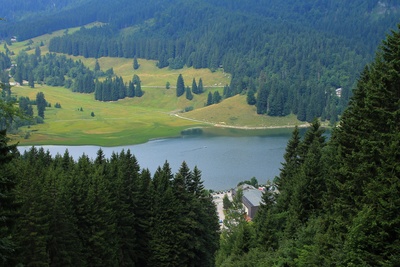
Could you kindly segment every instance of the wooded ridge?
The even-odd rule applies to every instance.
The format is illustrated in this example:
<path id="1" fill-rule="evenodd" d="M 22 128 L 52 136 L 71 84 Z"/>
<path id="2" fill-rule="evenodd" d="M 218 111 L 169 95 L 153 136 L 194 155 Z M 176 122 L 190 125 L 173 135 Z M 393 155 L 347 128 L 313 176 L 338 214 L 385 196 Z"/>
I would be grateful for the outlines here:
<path id="1" fill-rule="evenodd" d="M 24 26 L 25 20 L 13 13 L 15 19 L 0 28 L 0 37 L 7 38 L 15 36 L 22 40 L 59 29 L 82 25 L 96 21 L 107 23 L 103 26 L 87 29 L 53 39 L 49 45 L 51 51 L 96 58 L 106 56 L 153 59 L 157 60 L 159 67 L 181 68 L 185 65 L 197 68 L 223 69 L 232 74 L 232 81 L 225 93 L 224 98 L 240 93 L 249 95 L 249 104 L 256 105 L 258 114 L 267 114 L 273 116 L 283 116 L 294 112 L 300 121 L 311 121 L 315 116 L 330 120 L 335 123 L 346 105 L 356 80 L 364 65 L 370 61 L 379 42 L 398 21 L 399 6 L 391 1 L 327 1 L 323 2 L 305 1 L 252 1 L 244 0 L 235 2 L 198 0 L 184 1 L 176 0 L 167 2 L 155 0 L 147 1 L 145 5 L 139 1 L 127 1 L 109 2 L 90 0 L 84 1 L 67 1 L 56 8 L 51 8 L 42 3 L 40 18 L 29 17 L 29 30 Z M 338 87 L 342 89 L 340 97 L 334 92 Z"/>

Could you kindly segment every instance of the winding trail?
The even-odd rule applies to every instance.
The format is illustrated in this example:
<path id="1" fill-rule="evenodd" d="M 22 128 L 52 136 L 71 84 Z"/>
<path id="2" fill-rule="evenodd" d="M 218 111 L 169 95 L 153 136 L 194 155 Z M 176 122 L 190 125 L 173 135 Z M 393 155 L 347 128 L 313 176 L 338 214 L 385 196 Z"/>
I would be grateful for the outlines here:
<path id="1" fill-rule="evenodd" d="M 293 128 L 297 125 L 272 126 L 238 126 L 222 124 L 199 120 L 185 117 L 178 114 L 174 112 L 168 113 L 178 118 L 187 120 L 200 123 L 205 124 L 211 125 L 215 127 L 228 128 L 236 129 L 251 130 L 257 130 L 274 129 L 289 128 Z M 300 128 L 304 128 L 309 127 L 309 123 L 304 123 L 296 126 Z"/>

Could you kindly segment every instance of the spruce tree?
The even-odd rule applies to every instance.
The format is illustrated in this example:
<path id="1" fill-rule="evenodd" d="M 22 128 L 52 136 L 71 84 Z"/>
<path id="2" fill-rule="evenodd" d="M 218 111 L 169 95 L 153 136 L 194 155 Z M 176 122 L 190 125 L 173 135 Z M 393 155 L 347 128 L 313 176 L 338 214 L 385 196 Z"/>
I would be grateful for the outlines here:
<path id="1" fill-rule="evenodd" d="M 135 56 L 133 62 L 133 69 L 136 70 L 138 69 L 140 65 L 139 65 L 136 55 Z"/>
<path id="2" fill-rule="evenodd" d="M 10 162 L 14 159 L 16 155 L 15 153 L 16 145 L 8 145 L 9 140 L 6 135 L 6 130 L 0 130 L 0 170 L 1 168 L 0 177 L 0 212 L 1 216 L 0 223 L 0 265 L 5 266 L 9 265 L 7 262 L 12 255 L 15 248 L 12 237 L 12 229 L 14 222 L 16 206 L 17 208 L 14 189 L 16 185 L 16 174 L 11 166 Z"/>
<path id="3" fill-rule="evenodd" d="M 44 112 L 46 108 L 47 104 L 46 99 L 45 101 L 45 97 L 43 93 L 44 92 L 38 92 L 36 96 L 36 103 L 38 112 L 38 116 L 42 117 L 44 120 Z"/>
<path id="4" fill-rule="evenodd" d="M 209 92 L 208 95 L 207 99 L 206 106 L 212 105 L 213 103 L 213 96 L 211 92 Z"/>
<path id="5" fill-rule="evenodd" d="M 199 94 L 198 88 L 195 78 L 193 78 L 192 85 L 192 93 L 195 94 Z"/>
<path id="6" fill-rule="evenodd" d="M 191 100 L 193 99 L 193 95 L 189 87 L 187 87 L 186 90 L 186 99 Z"/>
<path id="7" fill-rule="evenodd" d="M 212 100 L 213 104 L 218 104 L 222 99 L 218 91 L 216 91 L 213 93 Z"/>
<path id="8" fill-rule="evenodd" d="M 176 96 L 179 97 L 184 94 L 185 90 L 185 86 L 183 78 L 181 74 L 180 73 L 177 79 L 176 90 Z"/>
<path id="9" fill-rule="evenodd" d="M 198 94 L 200 94 L 204 92 L 204 88 L 202 78 L 200 78 L 199 81 L 197 89 L 198 89 L 197 92 L 198 90 Z"/>

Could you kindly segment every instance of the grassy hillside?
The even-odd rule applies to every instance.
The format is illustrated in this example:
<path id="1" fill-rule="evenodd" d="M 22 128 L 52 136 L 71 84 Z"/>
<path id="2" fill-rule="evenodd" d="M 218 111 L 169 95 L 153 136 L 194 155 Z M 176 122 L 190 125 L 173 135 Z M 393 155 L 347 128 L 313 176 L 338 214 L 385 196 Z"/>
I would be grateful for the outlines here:
<path id="1" fill-rule="evenodd" d="M 176 118 L 168 114 L 167 110 L 146 104 L 145 97 L 142 99 L 128 99 L 106 103 L 93 100 L 93 95 L 89 94 L 81 94 L 73 93 L 64 88 L 54 87 L 39 87 L 32 89 L 25 86 L 23 87 L 14 87 L 13 92 L 19 96 L 29 96 L 32 100 L 40 90 L 45 94 L 46 100 L 54 106 L 55 102 L 59 102 L 63 108 L 59 109 L 53 107 L 45 110 L 45 123 L 28 128 L 22 129 L 31 133 L 29 139 L 22 139 L 23 135 L 14 137 L 19 139 L 21 145 L 42 144 L 67 144 L 80 145 L 87 144 L 109 146 L 140 143 L 145 142 L 153 138 L 157 138 L 175 136 L 179 135 L 181 130 L 190 127 L 198 126 L 202 124 Z M 154 94 L 159 94 L 154 91 L 146 91 L 146 96 L 154 98 Z M 79 111 L 81 107 L 84 111 Z M 91 116 L 92 111 L 95 116 Z"/>
<path id="2" fill-rule="evenodd" d="M 62 109 L 48 108 L 45 113 L 45 124 L 22 128 L 21 134 L 13 137 L 22 145 L 41 144 L 68 144 L 79 145 L 88 144 L 108 146 L 141 143 L 153 138 L 169 137 L 179 135 L 182 130 L 187 128 L 207 125 L 242 128 L 246 129 L 264 127 L 284 127 L 301 123 L 293 116 L 283 118 L 260 116 L 256 114 L 254 106 L 247 105 L 245 96 L 238 95 L 215 105 L 204 107 L 209 91 L 213 92 L 217 90 L 222 94 L 223 86 L 230 83 L 230 74 L 219 70 L 212 72 L 208 69 L 201 69 L 185 68 L 178 70 L 162 69 L 156 68 L 156 62 L 151 60 L 138 59 L 140 66 L 138 70 L 132 70 L 133 59 L 103 57 L 98 60 L 102 70 L 113 68 L 115 74 L 122 77 L 126 83 L 136 74 L 140 77 L 145 95 L 140 98 L 126 99 L 115 102 L 103 102 L 95 101 L 93 94 L 85 94 L 73 93 L 65 88 L 36 85 L 34 89 L 24 86 L 12 87 L 13 93 L 18 96 L 28 96 L 34 100 L 38 92 L 43 92 L 47 101 L 53 105 L 57 102 L 61 103 Z M 187 100 L 184 96 L 177 98 L 175 88 L 176 81 L 179 74 L 183 75 L 185 86 L 191 86 L 193 78 L 198 82 L 201 77 L 206 91 L 200 95 L 195 95 L 192 101 Z M 15 43 L 8 48 L 17 55 L 22 49 L 32 54 L 35 47 L 42 43 L 41 50 L 42 54 L 49 52 L 46 45 L 51 37 L 66 34 L 64 30 L 34 38 L 30 44 L 24 42 Z M 80 60 L 90 68 L 94 68 L 95 58 L 71 57 L 76 60 Z M 179 113 L 187 107 L 194 107 L 193 112 Z M 68 29 L 68 33 L 75 32 L 78 28 Z M 165 87 L 167 81 L 171 86 L 170 90 Z M 28 131 L 30 138 L 24 138 Z M 93 111 L 95 116 L 90 116 Z M 5 48 L 1 46 L 0 51 Z"/>

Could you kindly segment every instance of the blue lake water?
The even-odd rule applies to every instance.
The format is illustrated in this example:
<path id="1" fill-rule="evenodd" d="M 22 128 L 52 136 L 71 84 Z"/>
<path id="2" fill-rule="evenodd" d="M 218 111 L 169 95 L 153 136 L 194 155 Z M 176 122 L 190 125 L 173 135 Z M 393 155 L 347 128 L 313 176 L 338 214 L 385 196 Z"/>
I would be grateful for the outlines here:
<path id="1" fill-rule="evenodd" d="M 175 174 L 184 160 L 192 170 L 196 165 L 202 172 L 202 177 L 205 188 L 216 190 L 226 190 L 234 187 L 241 181 L 250 179 L 255 176 L 260 183 L 264 183 L 278 175 L 281 164 L 287 143 L 291 135 L 291 130 L 286 130 L 277 134 L 273 132 L 261 135 L 253 136 L 246 135 L 242 136 L 211 136 L 207 135 L 187 136 L 182 136 L 178 138 L 155 140 L 142 144 L 117 147 L 100 147 L 108 158 L 113 152 L 118 153 L 123 149 L 131 151 L 137 159 L 141 168 L 148 168 L 153 175 L 158 166 L 163 165 L 167 160 Z M 69 153 L 76 160 L 84 153 L 94 160 L 100 146 L 43 146 L 45 150 L 49 150 L 52 155 L 63 154 L 67 148 Z M 21 146 L 19 151 L 23 151 L 30 147 L 25 147 Z"/>

